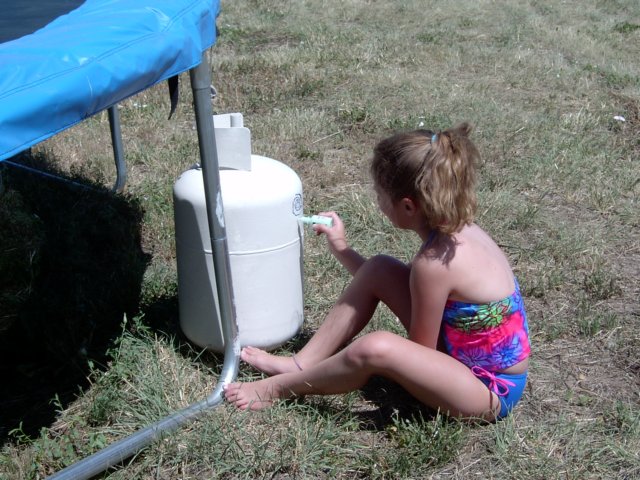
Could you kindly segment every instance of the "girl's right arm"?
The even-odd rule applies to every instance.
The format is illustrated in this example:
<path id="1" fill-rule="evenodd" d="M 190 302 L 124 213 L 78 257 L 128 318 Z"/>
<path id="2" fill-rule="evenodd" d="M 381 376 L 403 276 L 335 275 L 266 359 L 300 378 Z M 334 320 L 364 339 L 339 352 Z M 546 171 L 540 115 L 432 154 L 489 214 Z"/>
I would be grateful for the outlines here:
<path id="1" fill-rule="evenodd" d="M 365 261 L 361 255 L 349 246 L 346 240 L 345 230 L 343 222 L 335 212 L 321 212 L 320 215 L 329 217 L 333 219 L 333 224 L 331 227 L 320 224 L 314 224 L 313 229 L 318 235 L 325 234 L 327 239 L 328 245 L 331 252 L 342 265 L 354 276 L 356 272 Z"/>
<path id="2" fill-rule="evenodd" d="M 411 306 L 411 322 L 408 334 L 410 340 L 433 349 L 438 349 L 438 343 L 444 308 L 451 289 L 451 276 L 446 265 L 427 259 L 423 254 L 413 260 L 410 276 Z"/>

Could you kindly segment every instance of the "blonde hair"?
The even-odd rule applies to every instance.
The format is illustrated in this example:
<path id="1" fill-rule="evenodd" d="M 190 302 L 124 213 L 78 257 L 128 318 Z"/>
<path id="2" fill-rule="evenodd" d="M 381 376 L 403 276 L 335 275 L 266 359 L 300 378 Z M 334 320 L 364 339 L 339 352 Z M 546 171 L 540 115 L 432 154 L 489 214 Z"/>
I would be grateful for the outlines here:
<path id="1" fill-rule="evenodd" d="M 389 195 L 394 202 L 406 197 L 413 199 L 423 211 L 427 219 L 427 227 L 445 234 L 451 234 L 458 231 L 465 225 L 473 222 L 477 204 L 475 189 L 476 177 L 476 166 L 480 158 L 478 150 L 468 137 L 472 128 L 467 122 L 440 132 L 421 130 L 396 134 L 379 142 L 375 148 L 371 165 L 371 172 L 374 182 Z"/>

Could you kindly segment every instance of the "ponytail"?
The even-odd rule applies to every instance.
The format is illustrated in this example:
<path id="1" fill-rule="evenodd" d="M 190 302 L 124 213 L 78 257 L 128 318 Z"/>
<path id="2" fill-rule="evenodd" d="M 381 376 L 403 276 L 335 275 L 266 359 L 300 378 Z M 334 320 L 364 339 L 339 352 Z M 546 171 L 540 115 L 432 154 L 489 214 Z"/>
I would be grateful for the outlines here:
<path id="1" fill-rule="evenodd" d="M 473 222 L 477 204 L 475 189 L 476 175 L 476 164 L 479 160 L 479 152 L 469 138 L 472 127 L 466 122 L 455 127 L 439 132 L 427 130 L 417 130 L 413 132 L 397 134 L 380 142 L 375 148 L 371 168 L 374 181 L 396 201 L 404 197 L 412 198 L 420 205 L 426 217 L 429 228 L 448 234 L 456 233 L 465 225 Z"/>

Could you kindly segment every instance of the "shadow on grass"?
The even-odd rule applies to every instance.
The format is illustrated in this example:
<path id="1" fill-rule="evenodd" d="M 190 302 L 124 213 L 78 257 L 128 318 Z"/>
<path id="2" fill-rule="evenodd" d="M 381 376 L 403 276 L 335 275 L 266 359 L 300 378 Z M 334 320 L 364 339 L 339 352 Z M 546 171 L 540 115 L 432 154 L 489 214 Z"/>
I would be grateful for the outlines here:
<path id="1" fill-rule="evenodd" d="M 154 298 L 153 303 L 141 305 L 140 309 L 143 316 L 143 323 L 160 337 L 164 338 L 170 345 L 186 359 L 203 363 L 207 367 L 215 369 L 221 368 L 224 361 L 224 353 L 207 350 L 195 344 L 188 339 L 182 330 L 179 323 L 179 303 L 177 295 L 171 295 Z"/>
<path id="2" fill-rule="evenodd" d="M 411 420 L 416 418 L 431 419 L 437 417 L 437 411 L 426 406 L 410 395 L 404 388 L 392 381 L 378 376 L 373 376 L 361 390 L 363 397 L 378 408 L 365 412 L 357 412 L 365 429 L 370 430 L 383 431 L 393 424 L 395 419 L 404 419 Z"/>
<path id="3" fill-rule="evenodd" d="M 130 317 L 137 313 L 143 274 L 150 258 L 141 249 L 140 229 L 143 211 L 135 199 L 114 195 L 103 189 L 83 189 L 13 168 L 3 168 L 4 191 L 0 191 L 0 329 L 0 379 L 5 386 L 0 391 L 0 444 L 7 442 L 11 430 L 19 428 L 27 435 L 37 435 L 41 427 L 51 426 L 58 408 L 52 401 L 55 397 L 64 409 L 88 383 L 89 358 L 99 366 L 105 364 L 112 340 L 120 333 L 124 314 Z M 34 158 L 33 162 L 47 165 L 46 158 Z"/>

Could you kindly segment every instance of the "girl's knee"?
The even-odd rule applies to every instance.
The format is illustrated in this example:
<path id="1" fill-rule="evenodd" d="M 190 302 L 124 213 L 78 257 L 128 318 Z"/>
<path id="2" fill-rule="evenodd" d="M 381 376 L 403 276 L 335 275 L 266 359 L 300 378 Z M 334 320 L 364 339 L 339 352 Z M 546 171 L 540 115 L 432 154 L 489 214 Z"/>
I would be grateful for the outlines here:
<path id="1" fill-rule="evenodd" d="M 389 362 L 389 357 L 394 354 L 393 342 L 395 335 L 389 332 L 384 332 L 380 331 L 367 334 L 354 341 L 345 351 L 347 361 L 351 364 L 359 368 L 365 368 L 373 370 L 384 368 Z"/>
<path id="2" fill-rule="evenodd" d="M 386 255 L 379 254 L 369 258 L 361 267 L 356 274 L 367 283 L 373 291 L 377 292 L 381 295 L 388 291 L 391 286 L 400 286 L 403 288 L 408 288 L 408 284 L 410 272 L 410 267 L 396 258 Z"/>
<path id="3" fill-rule="evenodd" d="M 404 263 L 397 259 L 391 256 L 382 254 L 378 254 L 370 258 L 364 263 L 362 267 L 368 275 L 384 273 L 393 270 L 408 270 L 409 267 Z"/>

